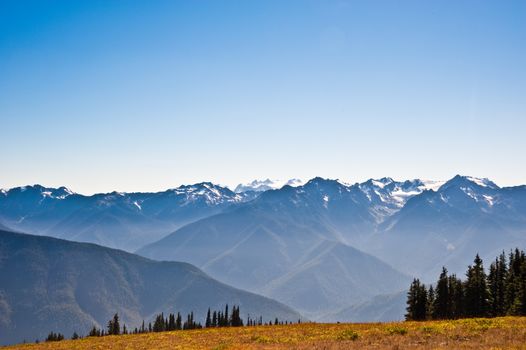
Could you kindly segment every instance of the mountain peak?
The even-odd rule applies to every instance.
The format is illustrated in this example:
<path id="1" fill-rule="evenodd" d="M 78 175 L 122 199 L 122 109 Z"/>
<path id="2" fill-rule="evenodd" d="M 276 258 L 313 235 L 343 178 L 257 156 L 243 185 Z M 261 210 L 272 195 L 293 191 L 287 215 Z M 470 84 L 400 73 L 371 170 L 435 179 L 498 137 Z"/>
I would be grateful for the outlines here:
<path id="1" fill-rule="evenodd" d="M 388 185 L 394 182 L 394 181 L 392 178 L 388 177 L 384 177 L 380 179 L 372 179 L 372 178 L 368 180 L 363 184 L 365 184 L 376 187 L 383 188 Z"/>
<path id="2" fill-rule="evenodd" d="M 57 199 L 63 199 L 71 195 L 76 194 L 68 188 L 62 186 L 58 188 L 48 187 L 43 186 L 39 184 L 31 185 L 17 187 L 13 188 L 9 190 L 0 190 L 0 193 L 7 195 L 11 193 L 22 193 L 26 192 L 30 195 L 40 196 Z"/>
<path id="3" fill-rule="evenodd" d="M 452 187 L 465 186 L 474 186 L 482 188 L 497 189 L 500 187 L 487 178 L 479 178 L 470 176 L 456 175 L 452 179 L 448 180 L 445 184 L 440 187 L 440 190 L 444 190 Z"/>
<path id="4" fill-rule="evenodd" d="M 279 189 L 286 185 L 293 187 L 301 186 L 304 182 L 302 180 L 295 178 L 287 180 L 283 180 L 273 179 L 268 178 L 264 180 L 254 180 L 248 183 L 240 184 L 235 187 L 234 192 L 238 193 L 251 191 L 258 192 L 263 192 L 268 190 Z"/>
<path id="5" fill-rule="evenodd" d="M 329 184 L 330 185 L 338 183 L 339 185 L 339 180 L 327 179 L 320 177 L 315 177 L 308 181 L 305 185 L 306 187 L 309 186 L 317 186 Z"/>

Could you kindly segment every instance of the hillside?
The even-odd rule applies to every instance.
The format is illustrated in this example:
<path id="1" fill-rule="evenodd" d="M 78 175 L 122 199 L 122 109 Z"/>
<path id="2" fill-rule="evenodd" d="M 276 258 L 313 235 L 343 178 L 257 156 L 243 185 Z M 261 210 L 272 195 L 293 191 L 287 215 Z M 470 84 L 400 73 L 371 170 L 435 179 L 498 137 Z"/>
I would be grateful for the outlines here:
<path id="1" fill-rule="evenodd" d="M 196 220 L 218 213 L 232 205 L 251 199 L 255 194 L 237 194 L 227 188 L 206 182 L 192 185 L 186 185 L 160 192 L 150 193 L 128 193 L 116 192 L 96 194 L 88 196 L 75 193 L 65 187 L 49 188 L 38 185 L 19 187 L 0 192 L 0 220 L 7 226 L 22 232 L 51 236 L 65 239 L 99 244 L 110 247 L 132 251 L 146 244 L 157 240 L 181 226 Z"/>
<path id="2" fill-rule="evenodd" d="M 199 321 L 204 319 L 208 307 L 219 309 L 227 303 L 239 305 L 244 318 L 249 314 L 255 317 L 260 314 L 266 320 L 277 318 L 284 320 L 297 321 L 300 315 L 288 307 L 273 300 L 230 287 L 213 279 L 197 268 L 187 263 L 154 261 L 128 253 L 91 244 L 70 242 L 59 239 L 0 231 L 0 345 L 45 337 L 52 330 L 68 334 L 75 332 L 84 333 L 92 326 L 104 327 L 114 313 L 118 312 L 123 322 L 130 327 L 138 327 L 144 318 L 147 322 L 157 313 L 180 311 L 185 314 L 193 310 Z"/>
<path id="3" fill-rule="evenodd" d="M 347 191 L 346 187 L 336 181 L 313 179 L 303 186 L 295 188 L 286 185 L 281 190 L 264 192 L 258 198 L 235 209 L 189 224 L 159 241 L 139 250 L 138 254 L 156 259 L 185 261 L 194 264 L 221 281 L 245 289 L 258 292 L 292 306 L 309 318 L 314 319 L 325 313 L 334 312 L 377 295 L 398 292 L 405 289 L 410 278 L 373 256 L 344 243 L 345 235 L 360 235 L 361 229 L 369 226 L 374 217 L 359 203 L 368 199 L 358 188 Z M 338 230 L 337 225 L 344 226 L 344 221 L 347 228 L 345 232 Z"/>
<path id="4" fill-rule="evenodd" d="M 14 346 L 5 349 L 25 349 L 29 350 L 60 349 L 86 350 L 91 349 L 135 350 L 144 349 L 192 349 L 196 350 L 203 349 L 307 349 L 464 349 L 526 349 L 526 318 L 510 317 L 493 319 L 470 319 L 450 321 L 440 321 L 356 324 L 299 324 L 292 325 L 210 329 L 130 335 L 112 336 L 55 342 Z"/>
<path id="5" fill-rule="evenodd" d="M 427 191 L 408 200 L 404 207 L 388 218 L 379 227 L 379 231 L 372 241 L 369 252 L 383 259 L 404 272 L 419 276 L 426 280 L 433 280 L 439 273 L 443 265 L 448 266 L 450 271 L 461 274 L 477 252 L 485 260 L 490 260 L 502 252 L 517 247 L 524 247 L 526 243 L 526 186 L 501 188 L 487 179 L 479 179 L 458 175 L 448 181 L 435 191 Z"/>
<path id="6" fill-rule="evenodd" d="M 265 182 L 267 187 L 260 187 L 260 182 L 252 183 L 260 192 L 251 189 L 238 193 L 208 182 L 185 186 L 157 193 L 112 193 L 84 196 L 76 194 L 64 187 L 54 188 L 27 186 L 0 192 L 0 222 L 14 230 L 47 235 L 78 241 L 86 241 L 131 250 L 142 246 L 137 252 L 146 257 L 158 260 L 184 261 L 195 265 L 219 280 L 235 287 L 260 293 L 294 307 L 311 319 L 321 320 L 328 315 L 344 315 L 349 308 L 360 305 L 360 320 L 385 320 L 380 314 L 395 316 L 395 311 L 403 309 L 402 305 L 383 304 L 385 311 L 363 305 L 376 296 L 397 294 L 407 288 L 410 276 L 417 276 L 426 282 L 435 279 L 445 264 L 451 272 L 461 274 L 477 252 L 487 262 L 503 251 L 526 245 L 526 186 L 500 187 L 491 180 L 458 175 L 447 181 L 397 180 L 386 177 L 349 185 L 338 180 L 315 178 L 302 185 L 286 186 L 274 190 L 276 183 Z"/>

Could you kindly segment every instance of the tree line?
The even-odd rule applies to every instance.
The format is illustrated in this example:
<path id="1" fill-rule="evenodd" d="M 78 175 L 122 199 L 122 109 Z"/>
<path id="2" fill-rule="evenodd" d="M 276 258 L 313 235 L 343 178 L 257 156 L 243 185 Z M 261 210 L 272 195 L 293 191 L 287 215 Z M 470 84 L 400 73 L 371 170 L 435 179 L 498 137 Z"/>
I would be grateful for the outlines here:
<path id="1" fill-rule="evenodd" d="M 137 334 L 157 332 L 196 329 L 200 329 L 204 326 L 194 319 L 194 313 L 190 312 L 183 321 L 182 315 L 178 311 L 177 314 L 171 313 L 166 316 L 162 313 L 155 316 L 153 323 L 149 322 L 147 326 L 143 320 L 140 327 L 136 327 L 132 330 L 128 329 L 123 322 L 122 327 L 118 312 L 109 320 L 105 329 L 98 328 L 94 325 L 89 331 L 87 336 L 92 337 L 98 337 L 110 335 Z M 241 327 L 246 325 L 240 315 L 240 307 L 234 305 L 231 312 L 229 312 L 229 307 L 226 303 L 224 310 L 212 310 L 208 307 L 205 324 L 205 328 L 216 327 Z M 258 319 L 253 319 L 248 316 L 246 326 L 288 324 L 293 322 L 285 321 L 280 321 L 276 317 L 274 323 L 270 321 L 264 323 L 261 315 Z M 63 334 L 51 332 L 45 341 L 59 341 L 64 339 Z M 75 332 L 71 339 L 78 339 L 81 337 Z M 298 324 L 302 321 L 298 319 Z"/>
<path id="2" fill-rule="evenodd" d="M 482 317 L 494 317 L 510 315 L 526 315 L 526 254 L 517 248 L 511 251 L 507 257 L 504 252 L 491 263 L 487 275 L 483 266 L 483 262 L 477 253 L 472 266 L 469 264 L 464 282 L 454 274 L 449 275 L 447 270 L 444 266 L 436 283 L 427 287 L 418 279 L 414 279 L 410 286 L 407 296 L 406 320 L 425 320 Z"/>

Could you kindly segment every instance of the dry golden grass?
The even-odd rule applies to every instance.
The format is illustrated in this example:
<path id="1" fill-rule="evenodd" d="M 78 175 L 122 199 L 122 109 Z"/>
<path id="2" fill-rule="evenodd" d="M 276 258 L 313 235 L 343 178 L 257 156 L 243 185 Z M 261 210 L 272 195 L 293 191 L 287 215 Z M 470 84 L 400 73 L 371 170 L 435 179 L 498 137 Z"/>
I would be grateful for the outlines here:
<path id="1" fill-rule="evenodd" d="M 505 317 L 492 319 L 474 319 L 446 321 L 352 324 L 310 324 L 210 329 L 156 333 L 138 335 L 112 336 L 36 344 L 27 344 L 9 347 L 5 349 L 129 349 L 214 349 L 218 350 L 235 349 L 408 349 L 526 349 L 526 317 Z"/>

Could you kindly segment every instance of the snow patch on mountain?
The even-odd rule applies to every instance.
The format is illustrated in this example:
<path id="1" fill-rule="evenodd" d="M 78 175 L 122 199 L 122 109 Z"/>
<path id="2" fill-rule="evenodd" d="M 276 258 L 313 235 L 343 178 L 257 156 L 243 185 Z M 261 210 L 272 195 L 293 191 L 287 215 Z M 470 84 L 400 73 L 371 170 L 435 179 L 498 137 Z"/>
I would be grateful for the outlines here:
<path id="1" fill-rule="evenodd" d="M 328 208 L 329 197 L 328 195 L 324 195 L 323 198 L 323 203 L 324 201 L 323 206 L 326 208 Z"/>
<path id="2" fill-rule="evenodd" d="M 487 202 L 489 206 L 493 206 L 495 201 L 494 197 L 487 195 L 483 195 L 484 198 Z"/>
<path id="3" fill-rule="evenodd" d="M 479 186 L 484 187 L 493 188 L 497 188 L 498 186 L 490 180 L 486 178 L 479 178 L 467 176 L 466 179 L 472 182 L 473 182 Z"/>
<path id="4" fill-rule="evenodd" d="M 208 182 L 204 182 L 192 185 L 183 185 L 171 190 L 176 196 L 184 196 L 187 203 L 199 201 L 203 201 L 209 205 L 215 205 L 228 202 L 235 203 L 243 201 L 243 197 L 238 194 L 233 192 L 227 188 L 221 187 Z"/>
<path id="5" fill-rule="evenodd" d="M 303 185 L 304 183 L 302 180 L 296 178 L 288 180 L 269 179 L 263 180 L 254 180 L 251 182 L 237 185 L 233 192 L 240 193 L 250 191 L 259 192 L 263 192 L 268 190 L 279 189 L 286 185 L 296 187 Z"/>

